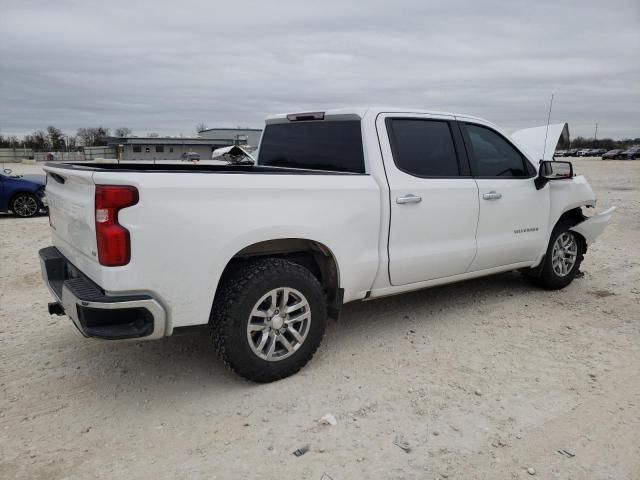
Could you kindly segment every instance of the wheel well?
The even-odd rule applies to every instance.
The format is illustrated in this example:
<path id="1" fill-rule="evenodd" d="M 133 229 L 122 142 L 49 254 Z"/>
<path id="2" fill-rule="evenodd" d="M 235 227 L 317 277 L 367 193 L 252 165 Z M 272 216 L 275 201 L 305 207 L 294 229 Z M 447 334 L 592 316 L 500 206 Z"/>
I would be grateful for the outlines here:
<path id="1" fill-rule="evenodd" d="M 565 219 L 569 219 L 575 222 L 574 225 L 581 222 L 586 218 L 583 213 L 581 207 L 577 207 L 569 210 L 563 213 L 558 220 L 559 222 Z"/>
<path id="2" fill-rule="evenodd" d="M 559 223 L 567 219 L 574 226 L 582 221 L 586 218 L 583 213 L 581 207 L 576 207 L 565 212 L 560 216 L 549 233 L 549 237 L 551 236 L 553 229 Z M 546 253 L 541 257 L 541 261 L 538 265 L 531 268 L 526 268 L 520 269 L 520 271 L 531 277 L 538 277 L 544 265 Z M 587 243 L 585 238 L 579 233 L 574 231 L 573 233 L 576 235 L 581 243 L 585 254 L 587 251 Z M 551 241 L 550 237 L 549 242 Z"/>
<path id="3" fill-rule="evenodd" d="M 340 289 L 338 265 L 332 252 L 322 243 L 305 239 L 288 238 L 270 240 L 256 243 L 242 249 L 229 261 L 222 274 L 219 285 L 224 281 L 226 276 L 238 266 L 248 259 L 253 259 L 257 257 L 273 257 L 285 259 L 304 266 L 316 277 L 323 287 L 327 296 L 328 312 L 331 317 L 338 318 L 342 303 L 342 289 Z"/>
<path id="4" fill-rule="evenodd" d="M 9 199 L 8 204 L 10 207 L 14 199 L 19 195 L 27 193 L 26 194 L 32 193 L 25 190 L 20 190 L 22 191 L 17 191 L 13 193 Z"/>
<path id="5" fill-rule="evenodd" d="M 572 209 L 565 212 L 561 215 L 556 224 L 564 220 L 569 220 L 574 226 L 583 221 L 587 218 L 583 213 L 581 207 L 576 208 Z M 578 232 L 572 231 L 581 241 L 585 254 L 587 250 L 587 243 L 585 238 Z"/>

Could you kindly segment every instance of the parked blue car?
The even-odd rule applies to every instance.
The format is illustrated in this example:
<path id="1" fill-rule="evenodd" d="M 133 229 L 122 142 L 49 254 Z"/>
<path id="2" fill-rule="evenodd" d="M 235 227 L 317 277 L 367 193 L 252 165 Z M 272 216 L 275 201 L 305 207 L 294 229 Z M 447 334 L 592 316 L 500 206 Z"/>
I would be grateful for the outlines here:
<path id="1" fill-rule="evenodd" d="M 23 217 L 32 217 L 47 209 L 48 204 L 45 195 L 45 187 L 46 179 L 44 175 L 11 175 L 11 169 L 5 169 L 3 173 L 0 173 L 0 212 L 5 212 L 12 211 L 16 216 Z"/>

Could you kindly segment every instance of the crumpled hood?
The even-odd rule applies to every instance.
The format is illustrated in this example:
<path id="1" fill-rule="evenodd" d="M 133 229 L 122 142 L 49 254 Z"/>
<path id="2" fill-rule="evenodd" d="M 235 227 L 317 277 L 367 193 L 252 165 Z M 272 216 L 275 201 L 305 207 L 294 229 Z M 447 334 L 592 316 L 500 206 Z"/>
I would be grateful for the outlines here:
<path id="1" fill-rule="evenodd" d="M 561 139 L 568 144 L 569 140 L 569 131 L 567 123 L 553 124 L 519 130 L 513 133 L 511 138 L 518 146 L 522 148 L 529 158 L 537 167 L 540 160 L 552 160 L 556 147 Z"/>

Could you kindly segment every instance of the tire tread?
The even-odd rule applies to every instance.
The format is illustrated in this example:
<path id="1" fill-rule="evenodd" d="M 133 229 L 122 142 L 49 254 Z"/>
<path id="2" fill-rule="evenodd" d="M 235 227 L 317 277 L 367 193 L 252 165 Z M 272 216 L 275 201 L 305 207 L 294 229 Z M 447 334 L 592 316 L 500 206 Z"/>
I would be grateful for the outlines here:
<path id="1" fill-rule="evenodd" d="M 307 357 L 298 359 L 291 367 L 279 374 L 253 368 L 249 362 L 244 362 L 232 359 L 234 346 L 232 341 L 233 329 L 246 320 L 240 316 L 238 310 L 242 300 L 250 289 L 258 284 L 263 278 L 276 272 L 285 272 L 289 276 L 300 276 L 317 288 L 321 292 L 325 308 L 327 303 L 321 285 L 313 274 L 303 266 L 290 261 L 274 257 L 262 257 L 257 259 L 243 261 L 231 269 L 223 279 L 215 297 L 209 321 L 209 329 L 211 340 L 215 349 L 226 367 L 237 374 L 255 382 L 263 383 L 277 380 L 296 373 L 309 362 L 317 350 L 324 336 L 324 327 L 319 339 L 307 338 L 307 342 L 312 341 L 312 348 Z M 314 320 L 321 321 L 326 325 L 326 317 L 314 311 Z M 294 358 L 294 355 L 283 362 Z"/>

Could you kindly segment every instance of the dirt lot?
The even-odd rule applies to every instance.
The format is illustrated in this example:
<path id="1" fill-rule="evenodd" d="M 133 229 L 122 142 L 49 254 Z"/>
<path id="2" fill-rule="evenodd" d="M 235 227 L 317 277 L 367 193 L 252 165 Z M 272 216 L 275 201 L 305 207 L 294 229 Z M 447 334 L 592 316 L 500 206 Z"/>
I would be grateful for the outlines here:
<path id="1" fill-rule="evenodd" d="M 531 287 L 517 272 L 375 301 L 347 305 L 341 322 L 330 324 L 325 341 L 311 364 L 296 376 L 268 385 L 250 384 L 228 372 L 215 357 L 205 335 L 177 337 L 155 342 L 111 344 L 83 339 L 66 317 L 50 317 L 45 310 L 50 297 L 40 277 L 37 250 L 50 244 L 47 218 L 25 220 L 0 215 L 0 477 L 8 479 L 76 479 L 99 478 L 152 479 L 301 478 L 314 479 L 533 478 L 638 480 L 640 476 L 640 163 L 574 158 L 577 172 L 586 174 L 599 195 L 599 209 L 615 203 L 619 208 L 606 232 L 590 250 L 583 265 L 584 276 L 562 291 L 548 292 Z M 336 416 L 337 426 L 321 425 L 316 421 L 327 412 Z M 292 453 L 307 444 L 310 450 L 299 458 Z M 409 453 L 394 444 L 395 439 L 409 444 Z M 15 171 L 32 171 L 38 167 L 14 166 Z"/>

